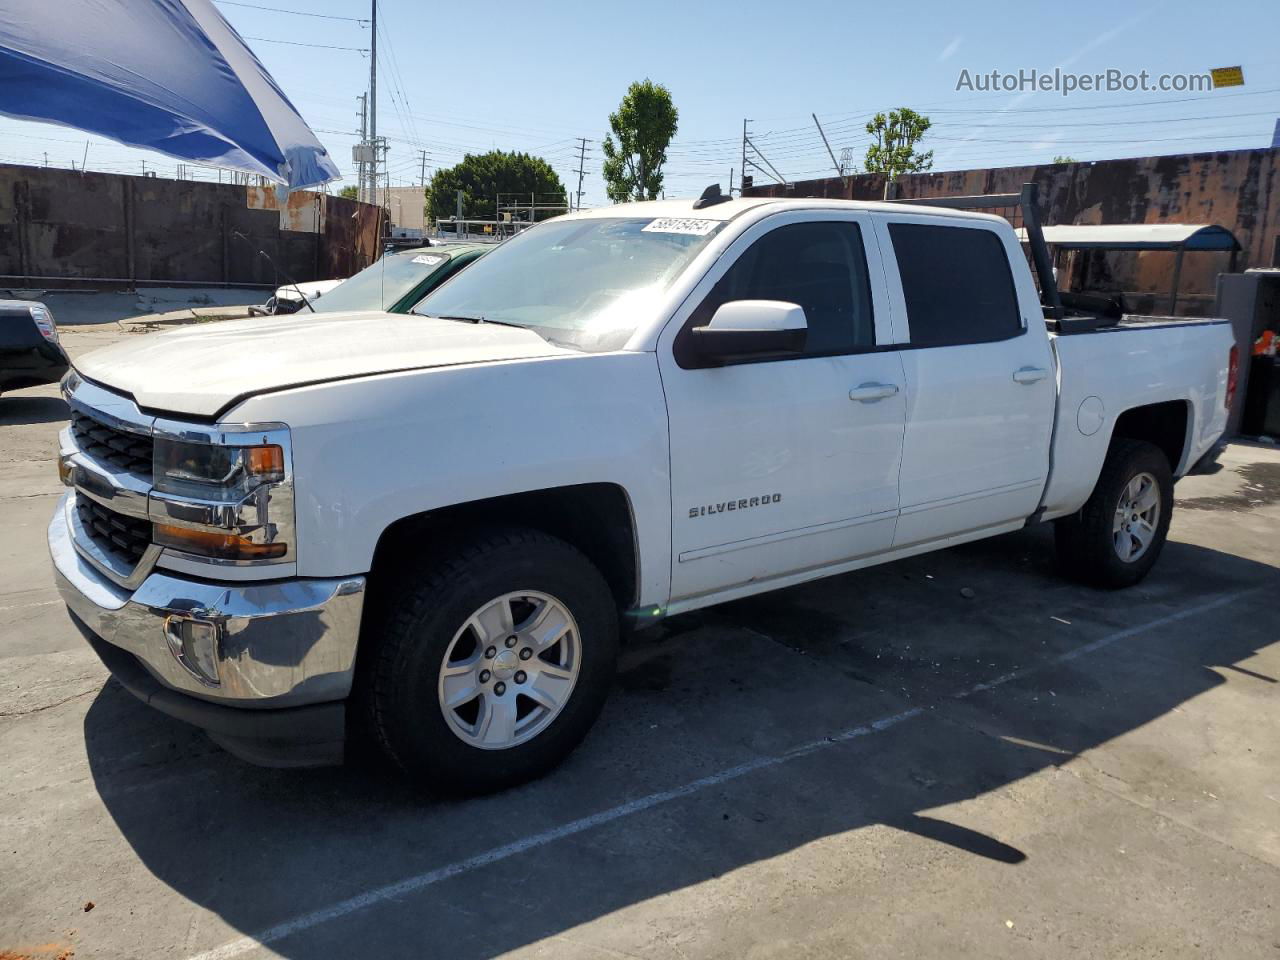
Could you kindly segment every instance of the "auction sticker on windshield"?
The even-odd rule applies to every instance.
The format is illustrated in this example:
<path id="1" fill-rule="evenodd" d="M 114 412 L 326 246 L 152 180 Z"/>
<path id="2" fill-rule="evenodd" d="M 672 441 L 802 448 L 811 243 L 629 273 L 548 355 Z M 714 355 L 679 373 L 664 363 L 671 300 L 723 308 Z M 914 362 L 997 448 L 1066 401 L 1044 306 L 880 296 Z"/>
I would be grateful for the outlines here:
<path id="1" fill-rule="evenodd" d="M 442 262 L 445 258 L 439 255 L 420 255 L 414 257 L 411 262 L 416 264 L 433 265 Z"/>
<path id="2" fill-rule="evenodd" d="M 655 232 L 699 236 L 704 236 L 710 233 L 722 222 L 717 220 L 689 218 L 657 218 L 642 228 L 642 232 Z"/>

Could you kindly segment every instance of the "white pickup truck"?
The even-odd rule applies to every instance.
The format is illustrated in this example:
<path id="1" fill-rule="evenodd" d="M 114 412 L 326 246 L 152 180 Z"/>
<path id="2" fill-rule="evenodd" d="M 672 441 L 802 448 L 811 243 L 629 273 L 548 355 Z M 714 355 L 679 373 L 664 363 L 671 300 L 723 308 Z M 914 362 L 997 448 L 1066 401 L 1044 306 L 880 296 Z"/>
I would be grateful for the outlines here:
<path id="1" fill-rule="evenodd" d="M 625 204 L 556 218 L 518 235 L 430 294 L 412 313 L 304 314 L 221 323 L 140 338 L 86 355 L 63 383 L 73 418 L 61 437 L 60 473 L 68 487 L 47 532 L 60 591 L 86 637 L 123 685 L 158 709 L 202 727 L 232 752 L 259 763 L 303 765 L 340 761 L 348 738 L 371 737 L 408 773 L 454 792 L 494 789 L 543 773 L 576 746 L 599 713 L 612 679 L 621 635 L 664 616 L 1054 520 L 1064 572 L 1108 588 L 1132 585 L 1152 569 L 1169 528 L 1174 480 L 1213 453 L 1225 426 L 1236 360 L 1226 322 L 1128 319 L 1082 333 L 1046 314 L 1011 224 L 995 216 L 923 206 L 800 199 L 725 199 L 710 190 L 701 200 Z"/>

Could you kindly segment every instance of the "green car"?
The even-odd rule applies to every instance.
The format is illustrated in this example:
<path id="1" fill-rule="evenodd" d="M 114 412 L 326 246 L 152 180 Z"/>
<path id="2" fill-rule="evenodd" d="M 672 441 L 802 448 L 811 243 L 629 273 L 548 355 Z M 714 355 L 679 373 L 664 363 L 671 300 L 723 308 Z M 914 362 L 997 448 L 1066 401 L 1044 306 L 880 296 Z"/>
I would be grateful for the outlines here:
<path id="1" fill-rule="evenodd" d="M 380 310 L 395 313 L 406 313 L 424 297 L 446 280 L 495 247 L 494 243 L 452 243 L 387 253 L 379 260 L 311 301 L 312 308 L 317 312 Z"/>

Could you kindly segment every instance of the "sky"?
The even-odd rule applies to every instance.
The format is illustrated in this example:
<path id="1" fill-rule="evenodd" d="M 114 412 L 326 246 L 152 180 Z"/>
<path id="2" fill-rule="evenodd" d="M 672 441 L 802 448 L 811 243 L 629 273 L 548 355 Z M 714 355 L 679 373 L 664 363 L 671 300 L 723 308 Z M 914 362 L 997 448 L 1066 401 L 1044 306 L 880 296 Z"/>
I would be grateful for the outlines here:
<path id="1" fill-rule="evenodd" d="M 548 2 L 428 3 L 423 0 L 378 0 L 378 131 L 389 138 L 388 170 L 392 186 L 418 183 L 426 154 L 426 174 L 493 148 L 531 152 L 548 160 L 571 191 L 577 188 L 578 138 L 587 137 L 583 205 L 606 203 L 600 152 L 610 115 L 632 81 L 648 78 L 669 87 L 679 114 L 679 130 L 667 153 L 665 195 L 695 196 L 712 183 L 739 177 L 744 118 L 754 147 L 749 157 L 771 172 L 752 171 L 758 183 L 831 175 L 836 171 L 810 114 L 816 112 L 838 161 L 846 147 L 860 170 L 869 140 L 864 125 L 875 112 L 909 105 L 934 123 L 921 147 L 934 149 L 934 171 L 1047 162 L 1060 154 L 1083 160 L 1269 146 L 1280 112 L 1279 4 L 1272 0 L 1240 2 L 1072 3 L 959 3 L 757 2 Z M 329 189 L 355 182 L 350 148 L 358 139 L 358 96 L 368 88 L 371 0 L 215 0 L 215 5 L 247 41 L 349 177 Z M 178 161 L 56 126 L 0 119 L 0 162 L 79 166 L 112 172 L 175 175 Z M 994 92 L 977 89 L 978 75 L 1059 68 L 1078 73 L 1148 71 L 1152 77 L 1241 65 L 1246 85 L 1205 91 Z M 216 170 L 197 170 L 199 179 L 218 179 Z M 967 70 L 970 86 L 956 89 Z"/>

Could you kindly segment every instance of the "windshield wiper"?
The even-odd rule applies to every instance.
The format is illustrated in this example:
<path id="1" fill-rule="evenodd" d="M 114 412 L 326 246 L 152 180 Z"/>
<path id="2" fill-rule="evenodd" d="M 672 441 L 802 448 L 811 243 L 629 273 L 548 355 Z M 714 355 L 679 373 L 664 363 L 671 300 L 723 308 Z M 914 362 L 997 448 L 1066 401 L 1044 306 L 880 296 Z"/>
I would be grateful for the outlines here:
<path id="1" fill-rule="evenodd" d="M 458 315 L 440 315 L 424 314 L 424 316 L 435 319 L 443 319 L 453 321 L 469 322 L 475 324 L 486 322 L 482 316 Z"/>
<path id="2" fill-rule="evenodd" d="M 461 315 L 438 315 L 426 314 L 425 316 L 437 319 L 442 319 L 454 321 L 469 322 L 475 324 L 489 324 L 500 325 L 525 329 L 531 329 L 522 324 L 511 321 L 487 318 L 483 316 Z"/>
<path id="3" fill-rule="evenodd" d="M 482 317 L 479 322 L 486 324 L 493 324 L 524 329 L 530 329 L 530 328 L 522 324 L 511 321 L 496 319 L 491 319 Z"/>

